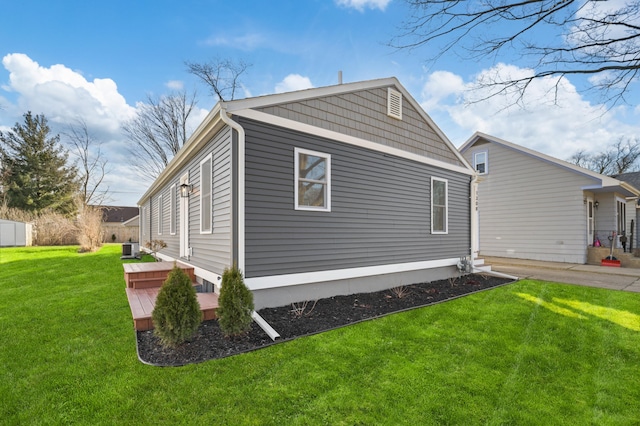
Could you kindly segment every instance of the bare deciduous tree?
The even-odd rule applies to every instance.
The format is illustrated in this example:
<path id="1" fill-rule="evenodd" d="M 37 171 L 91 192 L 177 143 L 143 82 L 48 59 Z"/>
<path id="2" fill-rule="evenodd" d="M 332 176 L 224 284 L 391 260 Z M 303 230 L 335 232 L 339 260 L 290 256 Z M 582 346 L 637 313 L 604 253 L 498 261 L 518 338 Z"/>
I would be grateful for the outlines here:
<path id="1" fill-rule="evenodd" d="M 625 140 L 621 137 L 613 146 L 599 153 L 592 154 L 588 153 L 583 150 L 578 151 L 571 156 L 568 161 L 581 167 L 606 175 L 616 175 L 637 170 L 638 168 L 637 162 L 640 157 L 640 140 Z"/>
<path id="2" fill-rule="evenodd" d="M 200 78 L 209 88 L 212 94 L 220 100 L 225 101 L 235 99 L 236 90 L 241 87 L 240 77 L 251 65 L 241 60 L 236 61 L 217 58 L 205 63 L 185 62 L 188 72 Z"/>
<path id="3" fill-rule="evenodd" d="M 101 149 L 102 142 L 96 141 L 91 135 L 85 120 L 81 118 L 77 118 L 74 122 L 68 125 L 68 130 L 65 134 L 69 141 L 71 152 L 77 159 L 77 166 L 79 173 L 80 193 L 80 197 L 84 205 L 97 204 L 95 205 L 103 204 L 109 200 L 109 188 L 101 189 L 107 171 L 107 161 L 103 156 Z"/>
<path id="4" fill-rule="evenodd" d="M 637 81 L 640 69 L 640 1 L 615 2 L 591 0 L 538 0 L 516 1 L 493 0 L 477 1 L 449 0 L 405 0 L 411 8 L 410 18 L 403 24 L 400 34 L 390 44 L 398 48 L 409 49 L 427 46 L 436 53 L 428 59 L 434 61 L 448 52 L 460 54 L 466 59 L 492 57 L 499 60 L 503 53 L 516 52 L 533 72 L 525 76 L 495 76 L 480 84 L 490 88 L 491 95 L 516 91 L 522 96 L 532 81 L 542 78 L 553 78 L 557 89 L 564 76 L 573 75 L 590 76 L 591 89 L 599 91 L 607 103 L 614 104 L 624 99 L 630 85 Z"/>
<path id="5" fill-rule="evenodd" d="M 143 178 L 153 180 L 159 175 L 173 157 L 186 142 L 190 132 L 187 123 L 189 117 L 196 105 L 196 93 L 188 94 L 183 91 L 156 98 L 150 95 L 147 98 L 148 103 L 139 106 L 137 115 L 123 125 L 123 130 L 129 141 L 129 152 L 135 159 L 134 166 Z"/>

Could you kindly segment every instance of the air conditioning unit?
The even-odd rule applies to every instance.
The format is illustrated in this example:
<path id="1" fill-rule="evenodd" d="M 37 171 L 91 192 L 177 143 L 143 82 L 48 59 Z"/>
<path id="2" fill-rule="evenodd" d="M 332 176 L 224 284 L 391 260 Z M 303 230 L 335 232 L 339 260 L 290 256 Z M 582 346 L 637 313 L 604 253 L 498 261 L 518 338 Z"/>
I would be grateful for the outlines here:
<path id="1" fill-rule="evenodd" d="M 129 243 L 123 243 L 122 246 L 122 254 L 121 259 L 132 259 L 139 258 L 140 256 L 140 250 L 139 243 L 135 242 L 137 243 L 127 242 Z"/>

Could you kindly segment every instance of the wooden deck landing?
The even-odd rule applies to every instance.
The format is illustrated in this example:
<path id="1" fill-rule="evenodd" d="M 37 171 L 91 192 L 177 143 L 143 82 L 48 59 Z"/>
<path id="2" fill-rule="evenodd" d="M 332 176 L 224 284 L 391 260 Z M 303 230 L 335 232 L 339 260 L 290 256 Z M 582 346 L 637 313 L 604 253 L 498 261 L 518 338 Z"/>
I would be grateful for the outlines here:
<path id="1" fill-rule="evenodd" d="M 153 329 L 152 314 L 158 293 L 169 272 L 174 266 L 173 262 L 160 262 L 150 263 L 131 263 L 123 264 L 126 286 L 126 292 L 132 314 L 135 330 L 140 331 Z M 196 293 L 203 316 L 203 320 L 215 319 L 218 305 L 218 295 L 214 293 Z M 196 286 L 194 268 L 178 262 L 177 266 L 184 270 L 190 277 Z"/>
<path id="2" fill-rule="evenodd" d="M 127 297 L 130 305 L 134 323 L 134 329 L 138 331 L 153 330 L 152 314 L 160 287 L 140 289 L 126 288 Z M 196 293 L 203 316 L 203 320 L 216 319 L 216 310 L 218 307 L 218 295 L 214 293 Z"/>

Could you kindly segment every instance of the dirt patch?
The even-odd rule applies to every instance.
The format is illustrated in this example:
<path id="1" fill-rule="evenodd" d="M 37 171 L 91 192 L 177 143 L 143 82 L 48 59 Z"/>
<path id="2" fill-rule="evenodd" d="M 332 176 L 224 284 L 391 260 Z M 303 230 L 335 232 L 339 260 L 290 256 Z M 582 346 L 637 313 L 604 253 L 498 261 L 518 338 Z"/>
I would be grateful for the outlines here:
<path id="1" fill-rule="evenodd" d="M 394 289 L 370 293 L 361 293 L 345 296 L 338 296 L 273 308 L 266 308 L 257 312 L 282 336 L 275 343 L 281 342 L 401 311 L 421 307 L 512 282 L 512 280 L 489 275 L 473 274 L 453 280 L 442 280 L 405 286 Z M 226 338 L 221 331 L 216 320 L 202 322 L 194 337 L 179 347 L 170 349 L 162 346 L 151 331 L 137 331 L 138 355 L 142 362 L 162 366 L 179 366 L 233 355 L 265 347 L 274 343 L 257 324 L 253 323 L 251 331 L 242 337 L 234 338 Z"/>

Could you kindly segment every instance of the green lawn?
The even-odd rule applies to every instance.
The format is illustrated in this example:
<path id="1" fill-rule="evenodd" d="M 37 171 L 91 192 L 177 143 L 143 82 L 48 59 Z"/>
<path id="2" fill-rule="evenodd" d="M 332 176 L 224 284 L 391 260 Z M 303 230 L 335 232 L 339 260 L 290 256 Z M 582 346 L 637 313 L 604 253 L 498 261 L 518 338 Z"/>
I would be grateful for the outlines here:
<path id="1" fill-rule="evenodd" d="M 118 245 L 111 245 L 94 254 L 76 254 L 76 247 L 0 249 L 0 424 L 209 424 L 232 425 L 252 424 L 297 425 L 320 424 L 412 424 L 568 424 L 626 425 L 640 423 L 640 294 L 531 281 L 525 281 L 433 306 L 398 314 L 233 357 L 177 368 L 160 368 L 143 365 L 136 359 L 134 334 L 124 289 L 124 281 Z"/>

